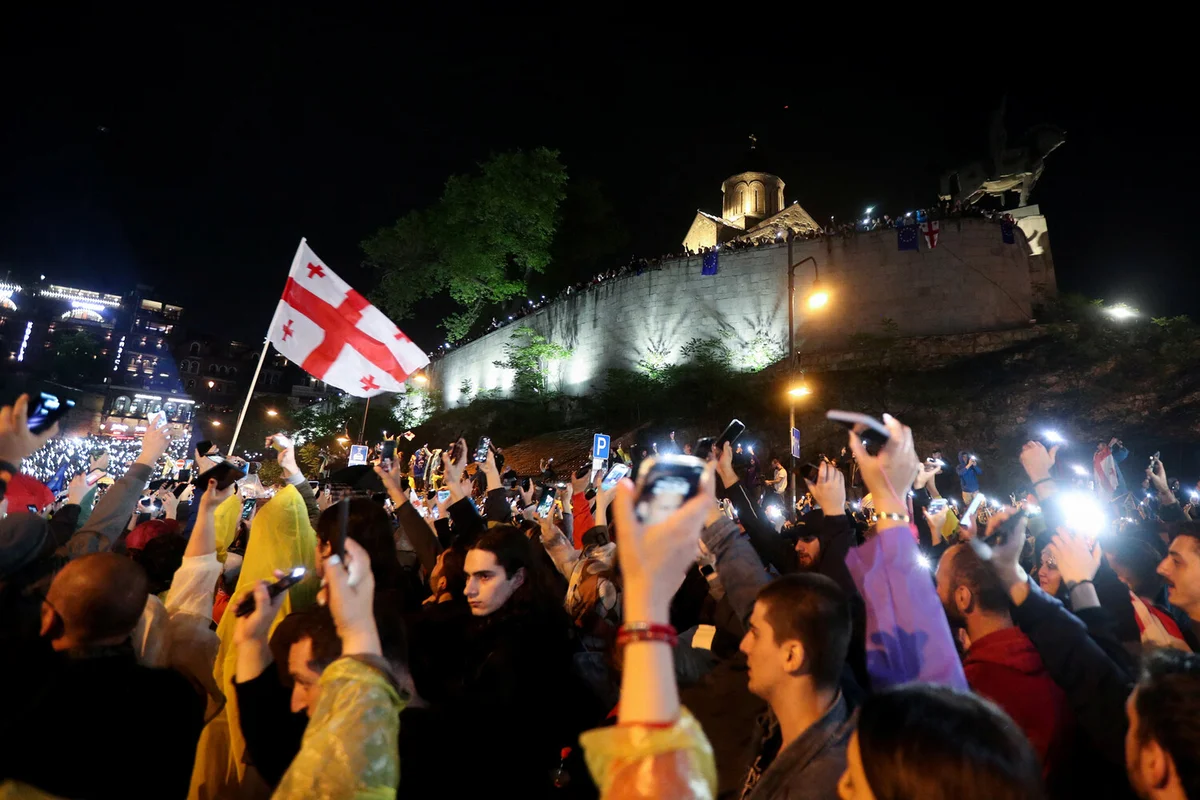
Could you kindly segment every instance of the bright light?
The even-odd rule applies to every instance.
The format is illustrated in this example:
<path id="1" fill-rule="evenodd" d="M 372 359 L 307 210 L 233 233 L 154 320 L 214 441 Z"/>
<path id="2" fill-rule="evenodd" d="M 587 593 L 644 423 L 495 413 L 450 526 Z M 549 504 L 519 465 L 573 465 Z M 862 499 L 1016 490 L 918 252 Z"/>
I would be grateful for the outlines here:
<path id="1" fill-rule="evenodd" d="M 931 570 L 933 565 L 929 558 L 922 554 L 918 553 L 916 558 L 918 565 L 922 568 L 926 570 Z"/>
<path id="2" fill-rule="evenodd" d="M 872 213 L 875 207 L 873 205 L 868 207 L 867 207 L 863 213 L 868 214 L 868 215 Z"/>
<path id="3" fill-rule="evenodd" d="M 869 218 L 865 218 L 862 220 L 862 224 L 866 225 L 870 223 L 870 219 Z"/>
<path id="4" fill-rule="evenodd" d="M 1189 494 L 1191 501 L 1195 502 L 1200 500 L 1200 493 L 1192 490 Z"/>
<path id="5" fill-rule="evenodd" d="M 807 304 L 810 309 L 819 309 L 824 307 L 829 301 L 829 294 L 823 290 L 819 290 L 812 293 L 807 300 Z"/>
<path id="6" fill-rule="evenodd" d="M 428 377 L 422 373 L 418 373 L 418 374 L 414 376 L 414 381 L 419 384 L 423 385 L 428 383 Z"/>
<path id="7" fill-rule="evenodd" d="M 805 384 L 800 386 L 794 387 L 788 391 L 788 394 L 795 397 L 807 396 L 811 394 L 811 390 Z"/>
<path id="8" fill-rule="evenodd" d="M 345 445 L 349 440 L 348 438 L 344 437 L 339 437 L 335 440 L 340 444 Z"/>
<path id="9" fill-rule="evenodd" d="M 1082 465 L 1076 464 L 1072 464 L 1071 468 L 1074 472 L 1076 474 L 1082 477 L 1088 477 L 1088 472 Z"/>
<path id="10" fill-rule="evenodd" d="M 909 211 L 905 213 L 905 217 L 908 218 L 912 217 L 913 213 L 912 211 Z"/>
<path id="11" fill-rule="evenodd" d="M 208 388 L 212 389 L 215 385 L 215 382 L 211 380 L 210 379 L 207 383 Z"/>
<path id="12" fill-rule="evenodd" d="M 1065 526 L 1081 535 L 1094 537 L 1106 531 L 1108 520 L 1103 509 L 1094 496 L 1088 492 L 1076 491 L 1056 495 L 1054 499 L 1059 503 L 1062 510 Z"/>
<path id="13" fill-rule="evenodd" d="M 779 520 L 782 516 L 782 510 L 777 506 L 772 505 L 767 507 L 766 513 L 769 518 L 773 520 Z"/>
<path id="14" fill-rule="evenodd" d="M 212 420 L 212 425 L 215 427 L 220 427 L 222 423 L 218 420 Z"/>
<path id="15" fill-rule="evenodd" d="M 1046 440 L 1048 442 L 1052 444 L 1061 444 L 1067 441 L 1058 431 L 1052 430 L 1047 430 L 1043 432 L 1043 436 Z"/>
<path id="16" fill-rule="evenodd" d="M 278 415 L 277 411 L 273 409 L 268 409 L 266 413 L 269 417 L 274 417 Z"/>
<path id="17" fill-rule="evenodd" d="M 1120 304 L 1104 309 L 1107 313 L 1116 320 L 1122 321 L 1134 318 L 1138 316 L 1138 311 L 1124 304 Z"/>

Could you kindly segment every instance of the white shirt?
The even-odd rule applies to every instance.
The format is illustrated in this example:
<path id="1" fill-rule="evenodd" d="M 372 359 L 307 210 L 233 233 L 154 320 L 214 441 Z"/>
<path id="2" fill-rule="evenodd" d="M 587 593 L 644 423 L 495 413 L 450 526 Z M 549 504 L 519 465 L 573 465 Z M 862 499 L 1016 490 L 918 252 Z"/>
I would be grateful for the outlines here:
<path id="1" fill-rule="evenodd" d="M 774 476 L 775 483 L 773 484 L 773 488 L 777 493 L 782 494 L 786 491 L 788 478 L 787 477 L 787 471 L 781 466 L 775 471 Z"/>

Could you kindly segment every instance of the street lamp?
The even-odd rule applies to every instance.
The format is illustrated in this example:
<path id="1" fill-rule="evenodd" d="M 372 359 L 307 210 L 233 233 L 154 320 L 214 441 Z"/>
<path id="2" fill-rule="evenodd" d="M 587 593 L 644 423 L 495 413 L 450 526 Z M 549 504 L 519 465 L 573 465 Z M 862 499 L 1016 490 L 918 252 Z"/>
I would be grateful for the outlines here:
<path id="1" fill-rule="evenodd" d="M 274 417 L 278 415 L 278 412 L 274 409 L 268 409 L 266 412 L 269 417 Z"/>
<path id="2" fill-rule="evenodd" d="M 426 375 L 422 373 L 419 373 L 414 376 L 414 381 L 419 384 L 423 385 L 428 383 L 428 379 Z"/>
<path id="3" fill-rule="evenodd" d="M 216 420 L 215 419 L 211 421 L 211 424 L 215 427 L 220 427 L 222 423 L 218 420 Z"/>
<path id="4" fill-rule="evenodd" d="M 788 244 L 788 288 L 789 310 L 788 320 L 789 330 L 789 358 L 791 375 L 795 388 L 789 391 L 789 430 L 788 434 L 789 450 L 792 439 L 792 431 L 796 429 L 795 410 L 795 398 L 807 395 L 807 388 L 795 381 L 796 364 L 795 341 L 795 272 L 798 267 L 807 262 L 812 261 L 814 268 L 814 276 L 813 291 L 808 300 L 808 307 L 812 310 L 819 310 L 827 305 L 829 298 L 828 292 L 820 287 L 819 268 L 815 257 L 809 256 L 797 262 L 793 261 L 793 242 L 789 237 Z M 796 503 L 796 489 L 797 457 L 793 452 L 790 462 L 791 509 L 794 511 Z"/>
<path id="5" fill-rule="evenodd" d="M 207 383 L 207 387 L 211 390 L 215 386 L 215 382 L 211 380 L 210 379 Z"/>
<path id="6" fill-rule="evenodd" d="M 788 391 L 788 394 L 794 397 L 801 397 L 811 395 L 811 390 L 805 385 L 801 385 L 793 388 Z"/>

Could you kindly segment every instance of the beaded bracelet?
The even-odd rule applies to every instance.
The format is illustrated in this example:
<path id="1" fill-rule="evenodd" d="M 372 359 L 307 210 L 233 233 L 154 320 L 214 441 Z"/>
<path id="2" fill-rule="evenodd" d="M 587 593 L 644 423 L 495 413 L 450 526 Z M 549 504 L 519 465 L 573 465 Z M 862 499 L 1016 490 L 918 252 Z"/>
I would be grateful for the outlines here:
<path id="1" fill-rule="evenodd" d="M 618 631 L 617 644 L 622 645 L 634 642 L 659 641 L 667 643 L 672 647 L 676 646 L 678 642 L 678 635 L 676 630 L 673 626 L 666 624 L 633 622 L 623 624 Z"/>
<path id="2" fill-rule="evenodd" d="M 885 519 L 907 523 L 911 523 L 911 519 L 910 515 L 893 512 L 877 512 L 876 515 L 879 519 Z"/>

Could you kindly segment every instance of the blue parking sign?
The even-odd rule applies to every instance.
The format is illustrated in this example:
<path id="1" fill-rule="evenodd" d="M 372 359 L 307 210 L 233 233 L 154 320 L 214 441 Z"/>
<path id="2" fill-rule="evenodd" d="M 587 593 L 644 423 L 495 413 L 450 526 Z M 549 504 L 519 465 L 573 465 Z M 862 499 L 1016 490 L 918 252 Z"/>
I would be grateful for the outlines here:
<path id="1" fill-rule="evenodd" d="M 794 458 L 801 458 L 801 436 L 799 428 L 792 428 L 791 433 L 791 453 Z"/>
<path id="2" fill-rule="evenodd" d="M 600 459 L 608 459 L 610 455 L 610 436 L 598 433 L 594 435 L 593 452 L 593 458 Z"/>
<path id="3" fill-rule="evenodd" d="M 350 455 L 348 461 L 348 466 L 361 465 L 366 465 L 368 456 L 368 447 L 364 445 L 352 445 L 350 448 Z"/>

